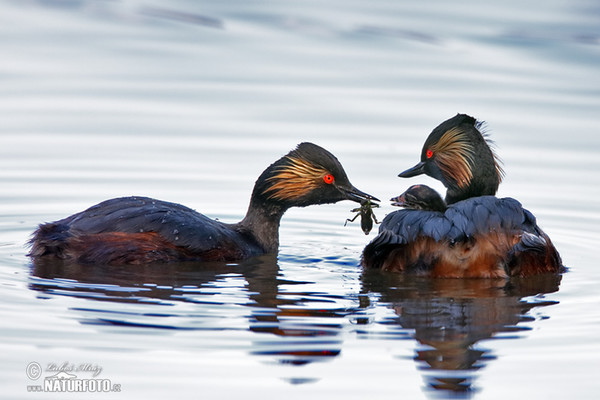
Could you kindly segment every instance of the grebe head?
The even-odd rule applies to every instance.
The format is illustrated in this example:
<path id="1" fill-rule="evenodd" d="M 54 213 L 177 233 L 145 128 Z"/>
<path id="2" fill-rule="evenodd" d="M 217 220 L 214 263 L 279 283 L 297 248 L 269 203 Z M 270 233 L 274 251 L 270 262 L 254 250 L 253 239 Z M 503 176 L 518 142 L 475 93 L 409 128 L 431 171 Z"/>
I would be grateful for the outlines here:
<path id="1" fill-rule="evenodd" d="M 318 204 L 333 203 L 343 200 L 350 200 L 358 202 L 365 200 L 379 201 L 378 199 L 355 188 L 350 182 L 342 166 L 335 156 L 321 147 L 311 143 L 305 142 L 299 144 L 296 148 L 266 169 L 257 180 L 253 193 L 252 198 L 266 204 L 270 204 L 285 209 L 296 206 L 301 207 Z"/>
<path id="2" fill-rule="evenodd" d="M 474 118 L 464 114 L 457 114 L 456 116 L 443 122 L 433 130 L 426 140 L 421 153 L 421 161 L 413 167 L 399 174 L 400 177 L 410 177 L 425 174 L 441 181 L 447 189 L 446 200 L 449 204 L 471 197 L 486 195 L 495 195 L 504 174 L 500 161 L 490 146 L 493 144 L 490 139 L 480 131 L 484 122 L 479 122 Z"/>
<path id="3" fill-rule="evenodd" d="M 403 193 L 399 196 L 391 199 L 392 205 L 402 207 L 409 209 L 444 212 L 447 208 L 446 204 L 439 194 L 433 189 L 425 185 L 414 185 L 410 187 Z"/>

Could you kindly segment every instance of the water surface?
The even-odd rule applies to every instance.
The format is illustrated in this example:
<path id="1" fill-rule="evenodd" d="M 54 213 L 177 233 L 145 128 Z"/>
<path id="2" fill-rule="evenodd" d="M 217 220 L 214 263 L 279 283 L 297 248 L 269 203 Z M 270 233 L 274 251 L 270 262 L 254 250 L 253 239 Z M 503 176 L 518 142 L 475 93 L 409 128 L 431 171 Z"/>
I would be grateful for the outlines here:
<path id="1" fill-rule="evenodd" d="M 94 395 L 100 398 L 162 398 L 176 394 L 217 398 L 398 398 L 467 397 L 487 399 L 522 398 L 595 398 L 600 363 L 597 249 L 600 230 L 600 138 L 596 133 L 600 120 L 600 8 L 590 1 L 506 2 L 499 4 L 430 2 L 426 5 L 392 2 L 213 2 L 8 0 L 0 3 L 0 122 L 0 256 L 1 378 L 4 396 L 13 399 L 83 397 L 78 394 L 27 392 L 62 369 L 82 379 L 107 378 L 121 390 Z M 427 177 L 400 180 L 396 175 L 417 162 L 423 141 L 432 128 L 459 111 L 486 120 L 507 174 L 498 195 L 518 198 L 552 238 L 570 271 L 563 276 L 515 280 L 423 280 L 360 270 L 360 253 L 375 233 L 364 236 L 357 222 L 343 226 L 355 205 L 349 202 L 290 210 L 282 220 L 280 253 L 231 264 L 181 264 L 115 268 L 30 262 L 25 243 L 39 222 L 59 219 L 112 196 L 143 195 L 181 203 L 226 222 L 242 219 L 254 181 L 265 167 L 302 141 L 314 141 L 336 154 L 355 186 L 385 200 L 421 181 L 443 192 L 443 186 Z M 27 376 L 34 361 L 43 369 L 37 381 Z M 394 209 L 384 201 L 377 214 L 381 218 Z"/>

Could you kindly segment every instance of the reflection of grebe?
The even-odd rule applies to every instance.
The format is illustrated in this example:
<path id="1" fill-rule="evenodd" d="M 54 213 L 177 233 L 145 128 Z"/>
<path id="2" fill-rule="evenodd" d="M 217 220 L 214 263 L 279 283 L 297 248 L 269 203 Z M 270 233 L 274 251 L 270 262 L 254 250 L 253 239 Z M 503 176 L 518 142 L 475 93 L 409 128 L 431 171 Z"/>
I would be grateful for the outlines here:
<path id="1" fill-rule="evenodd" d="M 51 256 L 83 263 L 106 264 L 137 264 L 189 260 L 216 261 L 234 261 L 265 253 L 277 252 L 278 246 L 278 230 L 281 217 L 288 208 L 336 202 L 347 199 L 357 201 L 375 198 L 358 190 L 351 185 L 341 164 L 331 153 L 313 143 L 301 143 L 297 148 L 268 167 L 260 176 L 256 182 L 245 219 L 236 224 L 225 224 L 208 218 L 182 205 L 141 197 L 119 198 L 105 201 L 86 210 L 56 222 L 41 225 L 34 234 L 30 255 L 37 258 Z"/>
<path id="2" fill-rule="evenodd" d="M 512 198 L 497 198 L 493 196 L 497 191 L 503 172 L 496 157 L 485 138 L 478 129 L 480 125 L 474 118 L 459 114 L 436 127 L 426 140 L 422 151 L 421 162 L 400 174 L 401 177 L 411 177 L 424 173 L 441 181 L 447 188 L 446 201 L 449 207 L 444 211 L 438 207 L 435 211 L 427 208 L 400 210 L 388 215 L 381 224 L 379 234 L 363 251 L 363 263 L 366 267 L 436 277 L 483 277 L 488 278 L 537 275 L 543 273 L 558 273 L 562 268 L 560 256 L 547 235 L 539 228 L 533 215 Z M 415 198 L 407 204 L 410 209 L 420 204 L 416 200 L 420 194 L 415 192 Z M 425 208 L 430 207 L 431 198 L 425 200 Z"/>
<path id="3" fill-rule="evenodd" d="M 236 262 L 234 266 L 224 262 L 174 262 L 166 264 L 146 264 L 135 267 L 108 265 L 91 265 L 63 262 L 54 258 L 34 259 L 30 289 L 45 293 L 75 297 L 102 302 L 157 304 L 190 303 L 198 305 L 198 312 L 192 319 L 185 311 L 169 313 L 172 318 L 160 318 L 166 314 L 124 311 L 120 308 L 100 306 L 81 310 L 81 322 L 99 327 L 106 325 L 177 331 L 210 330 L 221 331 L 229 326 L 221 317 L 213 318 L 202 312 L 206 308 L 213 310 L 231 304 L 240 309 L 248 307 L 249 330 L 262 335 L 253 335 L 250 354 L 273 359 L 282 364 L 301 365 L 313 362 L 330 360 L 340 354 L 344 342 L 342 333 L 345 319 L 353 310 L 345 306 L 329 308 L 323 306 L 323 302 L 334 303 L 338 296 L 325 293 L 299 292 L 290 291 L 290 286 L 307 283 L 303 280 L 297 282 L 292 279 L 281 279 L 277 254 L 268 254 Z M 216 292 L 225 278 L 231 280 L 227 287 L 227 293 L 237 285 L 241 285 L 235 296 L 225 295 L 226 299 L 221 298 Z M 113 310 L 107 314 L 95 312 L 106 308 Z M 204 320 L 199 325 L 198 318 Z M 276 335 L 281 339 L 271 339 Z"/>
<path id="4" fill-rule="evenodd" d="M 379 293 L 379 303 L 388 304 L 398 318 L 386 322 L 386 326 L 397 325 L 405 329 L 414 330 L 414 339 L 420 344 L 415 351 L 414 358 L 430 389 L 455 392 L 470 391 L 476 377 L 474 373 L 496 358 L 490 350 L 481 345 L 481 341 L 494 338 L 517 339 L 530 329 L 527 324 L 532 318 L 526 315 L 531 309 L 556 304 L 556 302 L 543 299 L 540 295 L 558 291 L 561 278 L 561 274 L 547 274 L 523 278 L 495 279 L 437 279 L 423 278 L 402 274 L 391 274 L 369 269 L 363 273 L 363 292 Z"/>

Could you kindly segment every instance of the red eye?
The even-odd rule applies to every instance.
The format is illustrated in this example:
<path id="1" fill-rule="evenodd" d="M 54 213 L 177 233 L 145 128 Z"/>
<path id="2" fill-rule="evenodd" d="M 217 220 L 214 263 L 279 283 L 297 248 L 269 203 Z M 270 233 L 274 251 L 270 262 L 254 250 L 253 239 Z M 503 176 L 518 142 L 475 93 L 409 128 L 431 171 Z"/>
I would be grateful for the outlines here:
<path id="1" fill-rule="evenodd" d="M 429 160 L 433 155 L 433 151 L 431 149 L 427 149 L 426 152 L 426 156 Z"/>
<path id="2" fill-rule="evenodd" d="M 328 184 L 332 184 L 334 181 L 335 180 L 333 175 L 329 174 L 325 174 L 323 178 L 324 182 Z"/>

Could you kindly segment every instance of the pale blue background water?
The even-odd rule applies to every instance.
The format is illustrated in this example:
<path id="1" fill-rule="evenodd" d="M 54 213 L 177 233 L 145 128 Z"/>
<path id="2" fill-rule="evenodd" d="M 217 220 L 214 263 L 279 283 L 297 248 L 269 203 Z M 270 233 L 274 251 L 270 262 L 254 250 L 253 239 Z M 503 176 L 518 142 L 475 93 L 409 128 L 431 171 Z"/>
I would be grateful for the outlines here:
<path id="1" fill-rule="evenodd" d="M 89 363 L 103 367 L 100 377 L 121 385 L 122 392 L 95 394 L 96 399 L 177 396 L 212 398 L 416 398 L 439 397 L 581 399 L 596 398 L 600 365 L 598 271 L 600 171 L 600 6 L 595 1 L 483 2 L 235 1 L 215 2 L 184 1 L 0 0 L 0 339 L 2 397 L 14 399 L 83 397 L 77 394 L 27 393 L 27 386 L 44 381 L 27 379 L 27 364 Z M 253 183 L 263 168 L 302 141 L 313 141 L 336 153 L 354 185 L 386 201 L 417 181 L 444 190 L 437 182 L 425 177 L 401 180 L 395 175 L 417 162 L 424 139 L 434 126 L 461 111 L 487 121 L 507 175 L 498 195 L 515 197 L 531 210 L 556 244 L 570 270 L 560 282 L 515 283 L 509 289 L 496 282 L 419 282 L 378 275 L 361 276 L 360 251 L 375 234 L 365 237 L 356 225 L 342 226 L 354 206 L 351 202 L 292 210 L 283 218 L 279 258 L 265 257 L 241 265 L 177 266 L 131 270 L 33 268 L 24 245 L 39 222 L 58 219 L 110 197 L 138 194 L 179 202 L 223 221 L 238 221 L 245 211 Z M 460 393 L 434 388 L 439 379 L 470 390 Z M 381 217 L 393 209 L 385 201 L 377 214 Z"/>

